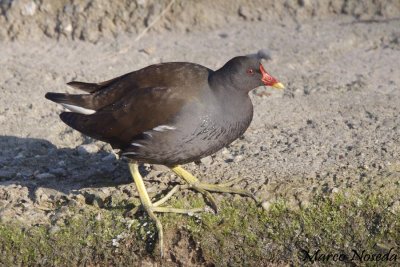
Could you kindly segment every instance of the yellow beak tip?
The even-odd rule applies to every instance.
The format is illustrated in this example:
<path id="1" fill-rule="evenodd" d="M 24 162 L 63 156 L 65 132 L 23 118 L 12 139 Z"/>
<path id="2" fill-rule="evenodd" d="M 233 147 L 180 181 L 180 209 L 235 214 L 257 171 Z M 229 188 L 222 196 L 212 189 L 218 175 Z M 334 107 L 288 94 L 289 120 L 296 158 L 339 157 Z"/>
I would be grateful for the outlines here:
<path id="1" fill-rule="evenodd" d="M 285 88 L 283 84 L 279 82 L 274 84 L 271 86 L 278 89 L 284 89 Z"/>

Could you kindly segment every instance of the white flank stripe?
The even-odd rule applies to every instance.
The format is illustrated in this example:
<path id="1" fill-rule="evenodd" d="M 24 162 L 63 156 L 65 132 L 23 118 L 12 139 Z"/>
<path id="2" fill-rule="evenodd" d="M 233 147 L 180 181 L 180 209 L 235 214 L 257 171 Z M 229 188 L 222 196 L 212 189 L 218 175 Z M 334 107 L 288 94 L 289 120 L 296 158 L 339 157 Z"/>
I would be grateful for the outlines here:
<path id="1" fill-rule="evenodd" d="M 63 106 L 69 110 L 73 112 L 79 113 L 82 114 L 88 115 L 96 113 L 96 111 L 94 110 L 88 109 L 81 107 L 73 105 L 67 104 L 62 103 Z"/>
<path id="2" fill-rule="evenodd" d="M 141 147 L 143 147 L 143 145 L 138 143 L 131 143 L 131 145 Z"/>
<path id="3" fill-rule="evenodd" d="M 162 125 L 158 126 L 152 129 L 155 131 L 163 132 L 169 130 L 174 130 L 177 128 L 172 126 L 166 125 Z"/>
<path id="4" fill-rule="evenodd" d="M 143 134 L 148 135 L 150 137 L 152 137 L 152 134 L 150 132 L 146 131 L 147 132 L 143 132 Z"/>

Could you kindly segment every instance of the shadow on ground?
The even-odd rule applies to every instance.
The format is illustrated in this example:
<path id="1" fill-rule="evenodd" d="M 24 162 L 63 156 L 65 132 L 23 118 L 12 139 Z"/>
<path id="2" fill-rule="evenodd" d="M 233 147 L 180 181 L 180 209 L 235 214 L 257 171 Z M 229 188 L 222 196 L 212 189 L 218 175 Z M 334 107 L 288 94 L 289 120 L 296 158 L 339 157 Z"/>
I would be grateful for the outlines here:
<path id="1" fill-rule="evenodd" d="M 13 136 L 0 136 L 0 186 L 6 186 L 13 184 L 29 188 L 31 201 L 35 201 L 35 190 L 40 187 L 53 189 L 65 194 L 85 188 L 94 188 L 109 187 L 132 183 L 127 165 L 125 160 L 118 160 L 109 152 L 102 150 L 95 153 L 89 153 L 79 149 L 63 148 L 58 148 L 47 140 L 31 138 L 21 138 Z M 147 175 L 146 171 L 142 169 L 142 174 Z"/>

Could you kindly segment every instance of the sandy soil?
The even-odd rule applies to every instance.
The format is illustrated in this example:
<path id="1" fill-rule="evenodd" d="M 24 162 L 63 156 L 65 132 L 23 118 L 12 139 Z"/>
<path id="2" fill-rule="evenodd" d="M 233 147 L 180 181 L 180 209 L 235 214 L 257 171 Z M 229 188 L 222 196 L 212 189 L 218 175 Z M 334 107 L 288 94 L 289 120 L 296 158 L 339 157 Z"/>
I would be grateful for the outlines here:
<path id="1" fill-rule="evenodd" d="M 361 192 L 394 190 L 400 193 L 400 68 L 400 20 L 355 20 L 351 17 L 339 16 L 322 20 L 309 20 L 301 24 L 291 22 L 274 24 L 262 22 L 233 23 L 225 28 L 209 31 L 149 33 L 138 42 L 133 42 L 134 37 L 125 34 L 111 41 L 100 41 L 96 44 L 68 40 L 24 41 L 0 44 L 0 217 L 4 220 L 18 220 L 29 225 L 54 223 L 66 211 L 58 207 L 68 204 L 70 199 L 82 200 L 81 205 L 93 204 L 94 197 L 103 200 L 110 195 L 123 199 L 135 198 L 136 192 L 124 161 L 116 159 L 108 145 L 92 140 L 65 126 L 57 117 L 63 108 L 44 99 L 46 91 L 78 93 L 73 89 L 64 84 L 72 80 L 99 82 L 154 63 L 170 61 L 192 61 L 215 69 L 234 56 L 256 52 L 259 48 L 268 49 L 273 55 L 267 69 L 288 87 L 284 92 L 260 88 L 251 93 L 255 109 L 253 122 L 244 136 L 225 149 L 205 159 L 198 166 L 193 163 L 185 166 L 206 182 L 219 182 L 238 177 L 246 178 L 238 186 L 251 190 L 260 198 L 271 202 L 283 197 L 295 207 L 306 204 L 311 196 L 318 193 L 331 194 L 350 188 Z M 177 178 L 161 167 L 144 165 L 142 169 L 149 191 L 153 193 L 166 188 Z"/>
<path id="2" fill-rule="evenodd" d="M 324 1 L 314 0 L 218 0 L 198 0 L 194 1 L 182 0 L 120 0 L 111 2 L 106 0 L 2 0 L 0 5 L 0 40 L 41 40 L 48 38 L 63 40 L 81 40 L 96 43 L 105 37 L 112 38 L 128 33 L 138 34 L 149 25 L 154 25 L 153 30 L 159 31 L 172 30 L 176 32 L 190 32 L 200 30 L 220 29 L 221 25 L 228 24 L 238 21 L 259 21 L 270 22 L 274 20 L 286 22 L 290 21 L 301 22 L 310 18 L 325 18 L 341 14 L 349 15 L 359 19 L 390 18 L 398 17 L 400 12 L 400 2 L 396 0 L 328 0 Z M 164 15 L 162 20 L 158 20 L 160 12 Z M 153 24 L 154 20 L 159 23 Z"/>

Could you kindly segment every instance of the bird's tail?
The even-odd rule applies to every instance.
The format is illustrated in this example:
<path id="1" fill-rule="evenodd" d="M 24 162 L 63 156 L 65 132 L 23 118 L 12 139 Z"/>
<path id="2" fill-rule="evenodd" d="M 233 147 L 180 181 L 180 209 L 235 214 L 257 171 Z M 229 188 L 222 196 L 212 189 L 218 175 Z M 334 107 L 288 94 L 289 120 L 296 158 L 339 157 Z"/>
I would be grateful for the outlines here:
<path id="1" fill-rule="evenodd" d="M 59 93 L 48 92 L 44 97 L 56 103 L 58 103 L 62 105 L 69 110 L 73 112 L 74 112 L 87 115 L 94 114 L 96 111 L 92 106 L 91 102 L 89 98 L 91 98 L 91 95 L 74 95 Z"/>

